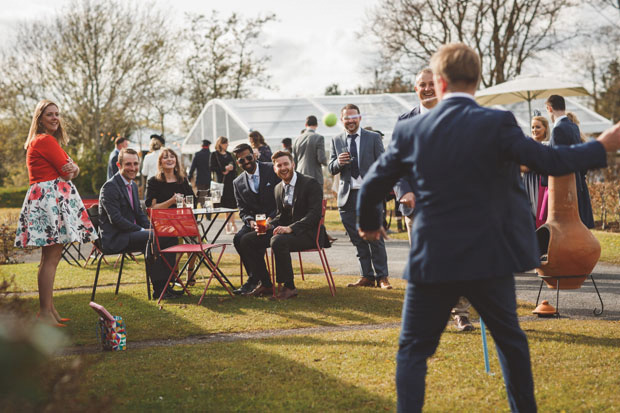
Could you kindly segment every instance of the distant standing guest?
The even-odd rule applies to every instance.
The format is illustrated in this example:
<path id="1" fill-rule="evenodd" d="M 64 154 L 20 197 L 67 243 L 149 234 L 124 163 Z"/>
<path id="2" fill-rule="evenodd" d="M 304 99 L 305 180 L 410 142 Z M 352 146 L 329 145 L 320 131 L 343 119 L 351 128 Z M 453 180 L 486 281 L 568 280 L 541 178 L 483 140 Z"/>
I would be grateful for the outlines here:
<path id="1" fill-rule="evenodd" d="M 552 147 L 578 144 L 582 142 L 581 133 L 578 126 L 569 119 L 566 114 L 566 109 L 564 97 L 557 95 L 551 95 L 546 102 L 546 108 L 554 124 L 552 129 L 550 142 Z M 589 193 L 584 177 L 586 170 L 582 170 L 575 173 L 579 214 L 584 225 L 589 228 L 594 228 L 593 216 L 590 201 Z"/>
<path id="2" fill-rule="evenodd" d="M 281 140 L 282 145 L 282 149 L 292 154 L 293 152 L 292 139 L 290 138 L 285 138 Z"/>
<path id="3" fill-rule="evenodd" d="M 19 219 L 15 242 L 15 247 L 42 247 L 41 258 L 38 270 L 38 282 L 40 307 L 38 318 L 47 323 L 61 327 L 66 327 L 63 323 L 71 320 L 60 316 L 53 303 L 53 287 L 57 267 L 61 257 L 64 244 L 76 242 L 85 243 L 95 240 L 97 236 L 76 188 L 70 180 L 78 176 L 80 169 L 60 146 L 69 142 L 56 104 L 48 100 L 42 100 L 36 105 L 27 139 L 24 145 L 30 185 L 23 204 Z"/>
<path id="4" fill-rule="evenodd" d="M 254 153 L 258 156 L 258 161 L 263 162 L 271 162 L 272 152 L 270 148 L 265 142 L 265 140 L 261 133 L 257 131 L 252 131 L 249 135 L 250 144 L 254 150 Z"/>
<path id="5" fill-rule="evenodd" d="M 129 145 L 129 140 L 123 137 L 117 137 L 115 140 L 115 149 L 110 153 L 107 170 L 107 179 L 111 178 L 118 172 L 118 168 L 117 164 L 118 160 L 118 155 L 121 149 L 125 148 Z"/>
<path id="6" fill-rule="evenodd" d="M 531 210 L 534 216 L 536 228 L 537 228 L 546 222 L 547 214 L 547 177 L 539 174 L 522 165 L 521 169 L 523 181 L 528 198 L 530 200 Z M 531 128 L 532 138 L 540 143 L 548 141 L 550 134 L 550 130 L 548 120 L 542 116 L 536 116 L 532 118 Z"/>
<path id="7" fill-rule="evenodd" d="M 211 143 L 209 140 L 202 140 L 202 149 L 195 153 L 190 169 L 189 176 L 189 180 L 191 181 L 195 171 L 196 173 L 196 186 L 197 190 L 209 190 L 211 181 L 210 158 L 211 153 L 209 148 Z"/>
<path id="8" fill-rule="evenodd" d="M 141 172 L 143 176 L 147 181 L 158 173 L 158 159 L 160 154 L 161 148 L 165 146 L 165 139 L 161 136 L 156 134 L 152 134 L 149 146 L 149 152 L 144 158 Z"/>
<path id="9" fill-rule="evenodd" d="M 237 205 L 234 194 L 233 181 L 237 175 L 235 167 L 235 162 L 233 156 L 227 150 L 229 143 L 226 137 L 221 136 L 216 141 L 215 150 L 211 155 L 210 163 L 212 172 L 216 172 L 217 182 L 224 184 L 220 205 L 221 207 L 237 209 Z M 226 230 L 227 234 L 233 234 L 237 232 L 234 213 L 227 224 Z"/>
<path id="10" fill-rule="evenodd" d="M 591 200 L 587 183 L 586 175 L 588 170 L 584 170 L 579 173 L 581 180 L 577 185 L 581 187 L 581 195 L 578 199 L 580 217 L 582 217 L 582 222 L 589 228 L 594 228 L 594 224 L 593 213 L 591 205 Z M 566 113 L 567 118 L 579 127 L 580 125 L 579 119 L 575 113 L 568 111 Z M 586 141 L 584 134 L 579 130 L 580 139 L 582 143 Z"/>
<path id="11" fill-rule="evenodd" d="M 297 172 L 313 177 L 319 184 L 323 185 L 324 180 L 322 166 L 327 165 L 327 159 L 325 151 L 324 137 L 316 132 L 318 125 L 317 119 L 314 115 L 310 115 L 306 119 L 304 132 L 300 136 L 296 138 L 293 149 L 295 163 Z"/>

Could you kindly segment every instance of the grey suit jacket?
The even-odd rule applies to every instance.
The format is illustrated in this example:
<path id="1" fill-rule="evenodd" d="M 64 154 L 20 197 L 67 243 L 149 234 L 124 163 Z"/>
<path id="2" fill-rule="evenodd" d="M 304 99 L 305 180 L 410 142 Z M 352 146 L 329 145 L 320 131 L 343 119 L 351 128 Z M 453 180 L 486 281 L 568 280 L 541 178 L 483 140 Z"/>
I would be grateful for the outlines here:
<path id="1" fill-rule="evenodd" d="M 322 165 L 327 165 L 324 140 L 323 136 L 313 131 L 307 131 L 296 139 L 293 146 L 294 161 L 296 166 L 296 171 L 305 175 L 315 178 L 322 186 L 323 180 Z"/>
<path id="2" fill-rule="evenodd" d="M 338 160 L 338 155 L 343 152 L 348 150 L 347 139 L 347 132 L 343 132 L 332 139 L 332 147 L 329 165 L 328 166 L 329 170 L 332 175 L 340 174 L 337 207 L 344 207 L 348 199 L 351 187 L 351 176 L 350 165 L 339 165 Z M 360 128 L 360 133 L 359 168 L 362 179 L 366 174 L 371 166 L 385 150 L 380 134 Z"/>

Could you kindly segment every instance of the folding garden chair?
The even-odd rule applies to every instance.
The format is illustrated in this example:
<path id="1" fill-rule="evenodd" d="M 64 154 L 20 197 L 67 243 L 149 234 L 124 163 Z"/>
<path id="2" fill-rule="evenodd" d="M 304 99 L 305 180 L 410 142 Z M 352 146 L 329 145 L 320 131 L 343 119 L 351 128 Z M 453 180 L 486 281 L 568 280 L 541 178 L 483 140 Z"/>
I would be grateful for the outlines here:
<path id="1" fill-rule="evenodd" d="M 157 303 L 159 304 L 173 278 L 179 283 L 187 294 L 191 295 L 180 279 L 181 272 L 177 271 L 181 259 L 184 253 L 188 253 L 188 261 L 194 256 L 201 258 L 195 268 L 195 272 L 204 261 L 211 273 L 198 304 L 200 305 L 214 276 L 230 295 L 234 297 L 232 292 L 219 274 L 219 264 L 227 244 L 210 244 L 200 242 L 200 234 L 195 217 L 191 208 L 178 208 L 176 209 L 150 209 L 149 213 L 152 227 L 154 231 L 156 244 L 160 253 L 176 253 L 177 257 L 173 267 L 164 257 L 164 261 L 171 271 L 170 275 Z M 159 241 L 160 237 L 184 238 L 187 243 L 174 246 L 161 250 Z M 206 253 L 215 248 L 222 248 L 216 262 Z"/>
<path id="2" fill-rule="evenodd" d="M 299 260 L 302 279 L 304 281 L 304 274 L 301 253 L 304 252 L 318 252 L 324 271 L 329 288 L 332 296 L 335 296 L 336 290 L 334 281 L 330 266 L 324 249 L 320 243 L 320 238 L 321 228 L 324 224 L 327 201 L 323 198 L 322 205 L 322 209 L 321 218 L 318 225 L 316 238 L 315 239 L 315 248 L 298 251 Z M 275 294 L 275 276 L 274 255 L 272 250 L 271 255 L 271 267 L 273 271 L 271 272 L 272 282 L 274 286 L 274 296 Z"/>

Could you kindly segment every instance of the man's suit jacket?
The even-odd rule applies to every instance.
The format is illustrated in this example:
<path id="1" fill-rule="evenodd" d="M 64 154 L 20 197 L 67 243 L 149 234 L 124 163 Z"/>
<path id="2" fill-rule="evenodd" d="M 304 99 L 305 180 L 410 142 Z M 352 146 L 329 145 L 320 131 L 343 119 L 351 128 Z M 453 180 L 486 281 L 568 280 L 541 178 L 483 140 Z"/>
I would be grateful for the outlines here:
<path id="1" fill-rule="evenodd" d="M 306 132 L 297 138 L 294 143 L 293 148 L 294 161 L 296 166 L 296 171 L 305 175 L 313 177 L 322 185 L 323 181 L 322 165 L 327 165 L 324 141 L 324 137 L 311 130 Z"/>
<path id="2" fill-rule="evenodd" d="M 400 179 L 394 186 L 393 190 L 394 190 L 396 199 L 400 200 L 405 193 L 413 192 L 413 177 L 410 175 Z M 421 112 L 420 105 L 417 105 L 409 112 L 403 114 L 399 116 L 397 122 L 411 118 L 420 115 Z M 414 209 L 400 203 L 399 209 L 404 216 L 410 216 L 414 211 Z"/>
<path id="3" fill-rule="evenodd" d="M 210 155 L 210 149 L 204 148 L 199 151 L 195 153 L 190 169 L 189 176 L 189 180 L 193 179 L 194 172 L 196 172 L 196 185 L 202 185 L 209 186 L 211 182 Z"/>
<path id="4" fill-rule="evenodd" d="M 553 147 L 560 145 L 568 145 L 568 146 L 581 143 L 580 131 L 578 126 L 566 117 L 564 117 L 559 121 L 557 126 L 553 127 L 550 139 L 550 145 Z M 578 191 L 583 191 L 580 171 L 575 173 L 576 179 L 576 183 Z"/>
<path id="5" fill-rule="evenodd" d="M 420 114 L 421 113 L 420 106 L 421 105 L 417 105 L 410 111 L 400 115 L 398 118 L 398 121 L 405 120 L 416 116 Z"/>
<path id="6" fill-rule="evenodd" d="M 292 208 L 284 205 L 284 182 L 281 182 L 276 185 L 274 192 L 277 209 L 277 214 L 271 222 L 274 228 L 278 226 L 290 226 L 295 236 L 308 236 L 312 238 L 316 237 L 318 226 L 321 219 L 323 193 L 322 186 L 314 178 L 297 173 L 297 180 L 294 188 Z"/>
<path id="7" fill-rule="evenodd" d="M 348 199 L 351 188 L 351 169 L 350 164 L 340 166 L 338 162 L 338 155 L 348 150 L 347 137 L 347 132 L 343 132 L 332 139 L 332 147 L 330 161 L 328 167 L 332 175 L 340 174 L 337 207 L 344 207 Z M 371 166 L 385 150 L 380 134 L 360 128 L 359 131 L 360 146 L 358 155 L 359 159 L 359 170 L 362 177 L 365 177 Z"/>
<path id="8" fill-rule="evenodd" d="M 581 169 L 602 167 L 606 165 L 606 152 L 598 141 L 572 147 L 550 148 L 525 137 L 511 112 L 480 107 L 472 98 L 453 97 L 441 102 L 428 114 L 397 123 L 391 142 L 386 152 L 370 170 L 361 189 L 358 210 L 360 229 L 375 230 L 381 226 L 381 217 L 375 206 L 384 198 L 385 188 L 391 187 L 396 180 L 409 173 L 413 174 L 413 191 L 416 197 L 416 213 L 414 217 L 409 260 L 404 277 L 418 283 L 434 283 L 485 279 L 510 276 L 515 272 L 530 270 L 540 265 L 538 245 L 529 204 L 519 173 L 519 165 L 525 165 L 541 174 L 562 175 Z"/>
<path id="9" fill-rule="evenodd" d="M 266 215 L 271 218 L 275 217 L 277 210 L 274 195 L 274 189 L 276 185 L 280 180 L 274 172 L 272 163 L 257 162 L 257 166 L 260 178 L 258 194 L 254 193 L 251 189 L 249 179 L 246 173 L 242 173 L 233 180 L 234 195 L 239 209 L 239 214 L 242 221 L 249 227 L 249 220 L 255 220 L 255 215 L 261 213 Z"/>
<path id="10" fill-rule="evenodd" d="M 149 219 L 140 207 L 140 202 L 138 198 L 138 188 L 135 182 L 132 182 L 133 208 L 131 206 L 128 191 L 119 173 L 117 173 L 102 186 L 99 199 L 99 214 L 101 239 L 104 252 L 109 253 L 116 253 L 125 249 L 129 243 L 129 233 L 142 230 L 142 228 L 150 228 Z"/>
<path id="11" fill-rule="evenodd" d="M 109 157 L 107 171 L 107 179 L 109 179 L 113 177 L 118 171 L 118 166 L 116 165 L 118 160 L 118 156 L 120 152 L 119 150 L 115 148 L 110 154 Z"/>

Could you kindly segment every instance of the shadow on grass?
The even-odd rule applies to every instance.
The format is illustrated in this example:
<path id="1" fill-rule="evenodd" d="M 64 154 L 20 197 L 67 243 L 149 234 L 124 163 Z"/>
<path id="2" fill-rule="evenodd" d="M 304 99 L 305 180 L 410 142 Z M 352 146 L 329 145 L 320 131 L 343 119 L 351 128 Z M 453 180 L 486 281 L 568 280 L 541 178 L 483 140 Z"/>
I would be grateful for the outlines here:
<path id="1" fill-rule="evenodd" d="M 563 331 L 545 331 L 538 329 L 529 328 L 524 329 L 530 342 L 533 340 L 548 341 L 552 341 L 565 344 L 577 344 L 595 347 L 601 347 L 620 348 L 620 338 L 614 337 L 606 337 L 599 335 L 591 335 L 571 333 Z"/>
<path id="2" fill-rule="evenodd" d="M 108 356 L 99 366 L 93 366 L 86 378 L 84 388 L 97 388 L 97 392 L 114 393 L 122 410 L 211 411 L 252 411 L 287 412 L 310 411 L 394 411 L 396 399 L 381 394 L 362 381 L 357 385 L 352 377 L 340 377 L 340 350 L 350 352 L 361 345 L 378 347 L 376 342 L 333 341 L 315 336 L 311 337 L 292 337 L 233 343 L 213 343 L 207 346 L 179 346 L 171 348 L 156 348 Z M 320 346 L 322 355 L 318 356 L 310 350 L 312 346 Z M 328 346 L 333 347 L 334 352 L 330 354 Z M 381 373 L 393 377 L 393 372 Z M 354 365 L 365 362 L 353 360 Z"/>
<path id="3" fill-rule="evenodd" d="M 287 328 L 388 323 L 400 320 L 404 290 L 397 288 L 392 290 L 368 289 L 349 289 L 338 287 L 336 297 L 332 297 L 324 281 L 318 281 L 318 275 L 305 282 L 299 282 L 300 297 L 285 301 L 272 301 L 267 298 L 241 297 L 230 297 L 221 286 L 210 286 L 202 304 L 198 307 L 197 302 L 204 288 L 192 287 L 192 295 L 162 302 L 161 308 L 153 301 L 147 301 L 144 284 L 122 285 L 118 296 L 114 295 L 114 287 L 98 288 L 96 302 L 106 307 L 111 314 L 122 316 L 126 323 L 129 348 L 132 341 L 175 339 L 206 334 L 255 331 Z M 68 328 L 64 329 L 76 346 L 94 345 L 97 339 L 95 329 L 97 315 L 88 305 L 90 298 L 90 290 L 55 292 L 55 303 L 62 316 L 71 318 Z M 24 297 L 36 314 L 38 301 L 36 296 Z"/>

